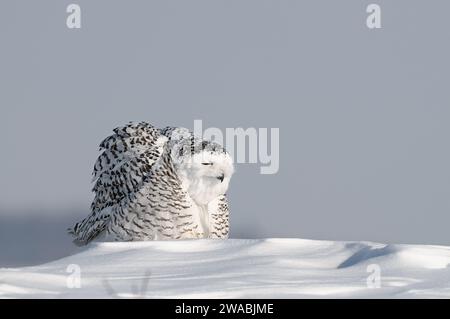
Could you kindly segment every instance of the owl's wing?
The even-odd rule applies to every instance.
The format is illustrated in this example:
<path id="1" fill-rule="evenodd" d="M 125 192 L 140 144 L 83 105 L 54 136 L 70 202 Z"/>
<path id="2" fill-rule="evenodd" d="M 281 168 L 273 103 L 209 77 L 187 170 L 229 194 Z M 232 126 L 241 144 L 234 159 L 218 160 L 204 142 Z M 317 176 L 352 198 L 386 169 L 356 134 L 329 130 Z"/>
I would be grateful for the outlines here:
<path id="1" fill-rule="evenodd" d="M 195 206 L 191 198 L 184 189 L 176 172 L 171 153 L 187 152 L 190 147 L 193 136 L 187 129 L 174 127 L 167 127 L 159 131 L 167 139 L 161 155 L 152 166 L 151 170 L 145 177 L 139 189 L 130 196 L 126 202 L 113 208 L 116 212 L 112 216 L 109 230 L 122 240 L 182 239 L 199 237 L 201 233 L 199 221 L 195 212 Z"/>
<path id="2" fill-rule="evenodd" d="M 112 232 L 117 235 L 122 240 L 139 240 L 172 239 L 194 238 L 198 232 L 199 225 L 197 221 L 190 210 L 193 205 L 192 201 L 183 188 L 174 168 L 170 155 L 171 149 L 165 146 L 163 153 L 158 161 L 153 165 L 152 170 L 145 178 L 142 186 L 130 199 L 126 204 L 118 207 L 119 213 L 114 214 L 110 226 Z"/>
<path id="3" fill-rule="evenodd" d="M 227 197 L 226 195 L 222 195 L 215 200 L 208 204 L 208 212 L 209 210 L 211 220 L 210 221 L 211 228 L 210 231 L 210 238 L 217 238 L 224 239 L 228 238 L 229 232 L 229 207 Z"/>
<path id="4" fill-rule="evenodd" d="M 159 159 L 163 151 L 167 137 L 161 134 L 160 130 L 145 122 L 133 123 L 114 129 L 114 133 L 102 141 L 100 145 L 101 154 L 94 165 L 93 178 L 94 185 L 93 190 L 95 196 L 91 206 L 91 213 L 87 218 L 75 224 L 68 232 L 75 236 L 75 244 L 84 245 L 91 241 L 105 230 L 113 215 L 121 212 L 120 207 L 125 206 L 127 202 L 136 197 L 136 194 L 142 186 L 145 178 L 150 172 L 154 163 Z"/>

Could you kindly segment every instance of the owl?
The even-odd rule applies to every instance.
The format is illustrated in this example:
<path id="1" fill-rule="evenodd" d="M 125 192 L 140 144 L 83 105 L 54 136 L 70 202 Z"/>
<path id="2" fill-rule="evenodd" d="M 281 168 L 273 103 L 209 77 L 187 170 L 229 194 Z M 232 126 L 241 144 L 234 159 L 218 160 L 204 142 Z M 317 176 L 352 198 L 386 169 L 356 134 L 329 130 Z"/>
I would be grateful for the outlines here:
<path id="1" fill-rule="evenodd" d="M 95 195 L 91 207 L 91 214 L 68 230 L 74 237 L 74 244 L 85 245 L 94 240 L 136 241 L 141 240 L 162 240 L 208 238 L 227 238 L 229 231 L 229 209 L 226 193 L 234 170 L 232 158 L 222 146 L 212 141 L 203 140 L 195 136 L 188 130 L 183 128 L 169 127 L 159 129 L 145 122 L 131 122 L 125 126 L 114 129 L 114 133 L 103 140 L 100 145 L 100 154 L 94 166 L 93 177 L 93 191 Z"/>

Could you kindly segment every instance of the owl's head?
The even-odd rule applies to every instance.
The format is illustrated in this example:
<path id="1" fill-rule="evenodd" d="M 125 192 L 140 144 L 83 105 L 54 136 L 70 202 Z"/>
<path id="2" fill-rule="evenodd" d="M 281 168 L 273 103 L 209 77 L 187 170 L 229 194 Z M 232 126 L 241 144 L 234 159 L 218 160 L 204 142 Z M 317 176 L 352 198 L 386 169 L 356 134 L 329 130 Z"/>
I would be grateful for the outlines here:
<path id="1" fill-rule="evenodd" d="M 173 145 L 171 154 L 177 174 L 182 183 L 182 187 L 186 190 L 194 201 L 200 205 L 206 205 L 219 196 L 225 194 L 228 188 L 231 177 L 234 171 L 233 162 L 231 157 L 222 146 L 217 143 L 196 138 L 192 137 L 178 141 Z"/>

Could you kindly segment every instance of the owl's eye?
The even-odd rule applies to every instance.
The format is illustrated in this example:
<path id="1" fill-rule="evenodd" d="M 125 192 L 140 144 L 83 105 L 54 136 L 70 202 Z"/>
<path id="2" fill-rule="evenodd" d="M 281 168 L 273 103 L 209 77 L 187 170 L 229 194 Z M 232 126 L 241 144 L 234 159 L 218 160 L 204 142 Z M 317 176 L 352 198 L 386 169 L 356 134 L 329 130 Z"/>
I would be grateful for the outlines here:
<path id="1" fill-rule="evenodd" d="M 205 162 L 200 164 L 204 165 L 213 165 L 213 163 L 209 162 Z"/>

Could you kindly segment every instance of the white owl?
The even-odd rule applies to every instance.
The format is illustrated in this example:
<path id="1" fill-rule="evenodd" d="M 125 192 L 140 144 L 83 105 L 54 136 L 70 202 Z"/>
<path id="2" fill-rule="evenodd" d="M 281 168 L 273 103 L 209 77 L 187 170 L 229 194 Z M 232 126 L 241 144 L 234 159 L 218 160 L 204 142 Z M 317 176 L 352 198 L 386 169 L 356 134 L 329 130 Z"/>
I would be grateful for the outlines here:
<path id="1" fill-rule="evenodd" d="M 91 206 L 91 214 L 68 230 L 75 238 L 74 242 L 78 245 L 84 245 L 95 239 L 102 239 L 124 241 L 202 238 L 227 238 L 229 230 L 229 213 L 226 192 L 234 170 L 232 159 L 222 146 L 214 142 L 206 141 L 196 137 L 186 129 L 169 127 L 159 130 L 146 122 L 133 123 L 114 129 L 114 134 L 106 138 L 100 145 L 101 154 L 95 163 L 93 175 L 95 197 Z"/>

